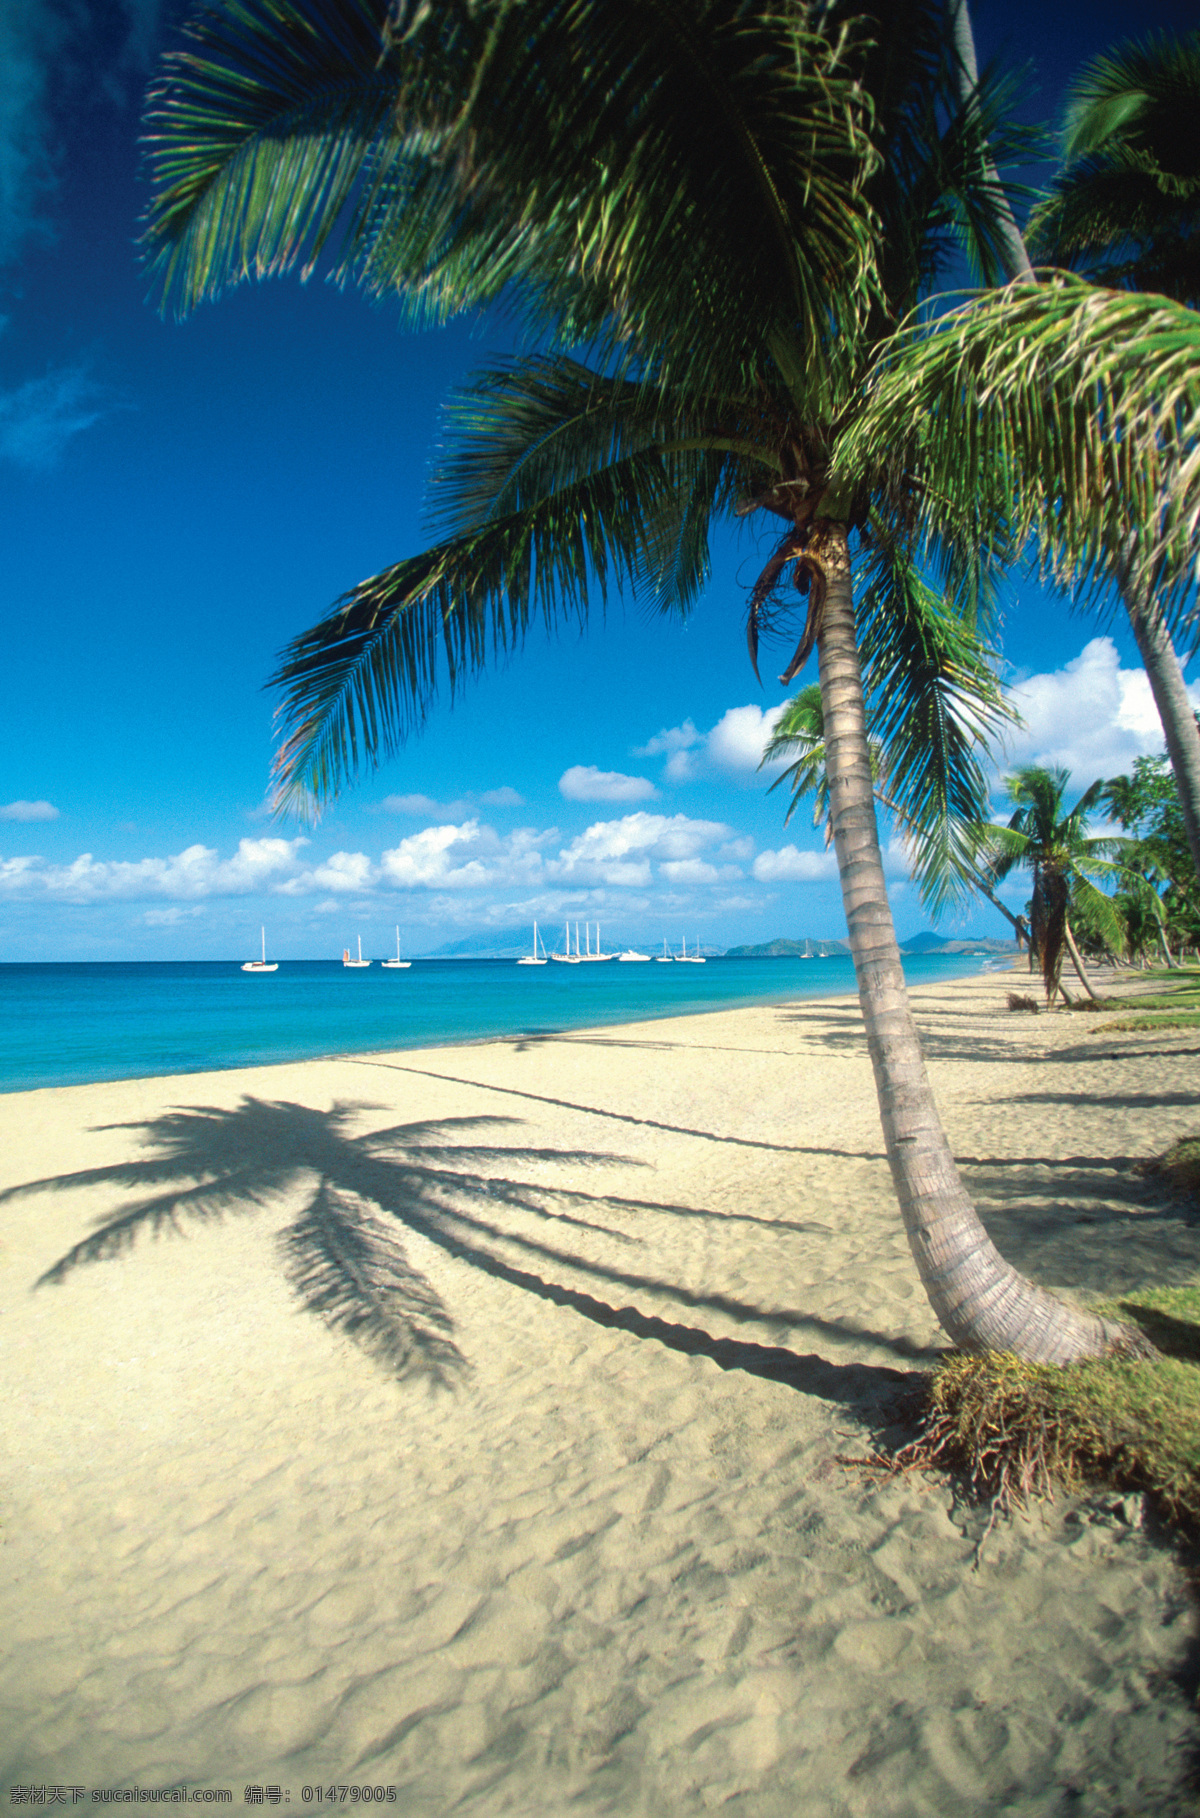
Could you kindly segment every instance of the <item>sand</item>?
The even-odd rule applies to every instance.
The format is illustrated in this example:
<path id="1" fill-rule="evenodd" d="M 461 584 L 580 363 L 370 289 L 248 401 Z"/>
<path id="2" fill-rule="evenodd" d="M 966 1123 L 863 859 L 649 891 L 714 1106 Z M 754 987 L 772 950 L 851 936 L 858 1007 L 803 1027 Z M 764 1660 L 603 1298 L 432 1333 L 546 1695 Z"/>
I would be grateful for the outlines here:
<path id="1" fill-rule="evenodd" d="M 9 1095 L 0 1101 L 2 1311 L 6 1356 L 0 1476 L 0 1786 L 127 1787 L 276 1788 L 298 1808 L 308 1787 L 391 1787 L 402 1814 L 734 1814 L 738 1818 L 914 1818 L 918 1815 L 1194 1812 L 1196 1614 L 1178 1554 L 1129 1499 L 1065 1500 L 995 1528 L 972 1568 L 984 1521 L 935 1476 L 882 1481 L 836 1460 L 865 1454 L 907 1378 L 941 1347 L 892 1200 L 856 1005 L 827 999 L 524 1040 Z M 956 1153 L 1003 1253 L 1046 1284 L 1077 1292 L 1184 1280 L 1200 1269 L 1200 1227 L 1131 1167 L 1196 1124 L 1196 1033 L 1103 1036 L 1081 1018 L 1005 1015 L 1003 975 L 915 993 L 935 1087 Z M 337 1289 L 330 1258 L 355 1274 L 357 1296 Z M 385 1323 L 347 1329 L 373 1303 Z"/>

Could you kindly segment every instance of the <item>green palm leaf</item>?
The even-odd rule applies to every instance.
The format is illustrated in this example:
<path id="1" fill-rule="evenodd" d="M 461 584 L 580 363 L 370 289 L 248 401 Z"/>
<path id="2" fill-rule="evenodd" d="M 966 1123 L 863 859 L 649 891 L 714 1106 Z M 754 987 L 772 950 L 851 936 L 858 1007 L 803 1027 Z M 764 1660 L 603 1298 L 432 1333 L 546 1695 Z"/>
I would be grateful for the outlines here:
<path id="1" fill-rule="evenodd" d="M 1200 31 L 1175 39 L 1164 34 L 1126 45 L 1088 64 L 1072 87 L 1065 139 L 1065 165 L 1030 224 L 1031 247 L 1036 257 L 1086 270 L 1101 283 L 1163 293 L 1192 306 L 1200 306 L 1200 144 L 1195 127 L 1200 105 Z"/>
<path id="2" fill-rule="evenodd" d="M 1014 544 L 1036 536 L 1047 571 L 1066 583 L 1081 575 L 1105 586 L 1119 560 L 1131 576 L 1166 590 L 1178 609 L 1199 578 L 1194 544 L 1200 520 L 1200 315 L 1164 298 L 1108 291 L 1059 273 L 1047 284 L 1015 286 L 972 299 L 941 316 L 932 327 L 912 323 L 881 349 L 865 408 L 838 442 L 833 482 L 886 481 L 890 467 L 911 473 L 925 494 L 927 523 L 940 527 L 985 503 L 999 518 L 1008 513 Z"/>

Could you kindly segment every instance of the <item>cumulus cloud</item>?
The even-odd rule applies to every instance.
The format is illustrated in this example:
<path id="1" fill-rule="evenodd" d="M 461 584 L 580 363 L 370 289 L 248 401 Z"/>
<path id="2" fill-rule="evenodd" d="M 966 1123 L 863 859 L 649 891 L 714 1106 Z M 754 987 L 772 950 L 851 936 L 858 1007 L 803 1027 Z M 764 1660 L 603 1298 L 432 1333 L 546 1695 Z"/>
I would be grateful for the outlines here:
<path id="1" fill-rule="evenodd" d="M 768 850 L 757 854 L 752 867 L 753 876 L 761 883 L 826 881 L 837 876 L 836 860 L 832 851 L 801 851 L 792 842 L 777 850 Z"/>
<path id="2" fill-rule="evenodd" d="M 503 786 L 497 789 L 483 792 L 479 798 L 482 804 L 494 807 L 519 807 L 524 805 L 524 798 L 514 789 L 509 786 Z"/>
<path id="3" fill-rule="evenodd" d="M 8 820 L 16 822 L 36 822 L 51 821 L 59 818 L 59 810 L 47 800 L 15 800 L 0 807 L 0 820 Z"/>
<path id="4" fill-rule="evenodd" d="M 88 852 L 67 865 L 49 865 L 34 855 L 0 861 L 0 895 L 49 898 L 76 903 L 116 900 L 142 900 L 162 897 L 186 901 L 210 897 L 245 895 L 270 886 L 295 866 L 298 849 L 308 842 L 303 839 L 266 838 L 258 840 L 242 839 L 235 856 L 223 862 L 215 850 L 196 844 L 169 858 L 148 858 L 136 861 L 98 861 Z"/>
<path id="5" fill-rule="evenodd" d="M 308 895 L 316 891 L 333 892 L 337 898 L 370 890 L 377 880 L 377 869 L 366 854 L 339 851 L 317 866 L 299 873 L 277 886 L 277 893 L 294 896 Z"/>
<path id="6" fill-rule="evenodd" d="M 657 862 L 664 877 L 669 875 L 668 867 L 694 862 L 705 850 L 727 840 L 733 831 L 722 823 L 694 820 L 682 815 L 670 817 L 640 811 L 613 821 L 595 823 L 560 851 L 556 859 L 547 862 L 545 875 L 553 881 L 581 885 L 606 885 L 614 887 L 646 887 L 652 878 L 652 862 Z M 739 875 L 736 867 L 729 867 L 721 875 Z"/>
<path id="7" fill-rule="evenodd" d="M 1162 731 L 1145 672 L 1141 668 L 1123 669 L 1114 640 L 1103 635 L 1089 641 L 1079 655 L 1057 671 L 1031 675 L 1009 689 L 1010 697 L 1025 721 L 1025 727 L 1014 729 L 1007 742 L 1007 764 L 1062 765 L 1071 772 L 1075 785 L 1085 788 L 1092 780 L 1128 771 L 1137 756 L 1157 754 L 1164 748 Z M 1187 691 L 1194 707 L 1200 707 L 1200 687 L 1193 686 Z"/>
<path id="8" fill-rule="evenodd" d="M 754 704 L 729 709 L 708 732 L 700 732 L 690 718 L 677 727 L 663 729 L 634 753 L 639 756 L 665 755 L 664 777 L 670 782 L 682 782 L 715 771 L 749 778 L 757 771 L 767 742 L 785 706 L 785 702 L 766 710 Z"/>
<path id="9" fill-rule="evenodd" d="M 539 845 L 554 837 L 555 830 L 540 834 L 530 829 L 519 829 L 502 841 L 492 829 L 473 819 L 459 825 L 451 824 L 427 828 L 383 853 L 380 870 L 384 882 L 403 889 L 422 888 L 478 889 L 501 884 L 530 884 L 541 880 L 543 860 Z"/>
<path id="10" fill-rule="evenodd" d="M 629 802 L 654 798 L 659 793 L 649 779 L 612 772 L 601 771 L 595 766 L 576 765 L 566 769 L 559 781 L 559 791 L 566 799 L 583 802 Z"/>

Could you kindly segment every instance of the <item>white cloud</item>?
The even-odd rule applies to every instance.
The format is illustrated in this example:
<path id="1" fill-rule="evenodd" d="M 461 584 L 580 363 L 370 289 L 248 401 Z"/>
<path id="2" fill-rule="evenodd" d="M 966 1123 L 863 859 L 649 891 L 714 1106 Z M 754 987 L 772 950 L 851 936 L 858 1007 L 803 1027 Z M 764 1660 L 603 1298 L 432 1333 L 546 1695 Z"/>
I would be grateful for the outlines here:
<path id="1" fill-rule="evenodd" d="M 722 823 L 694 820 L 682 815 L 668 817 L 639 811 L 614 821 L 594 823 L 546 864 L 546 876 L 555 881 L 582 885 L 601 884 L 616 887 L 644 887 L 650 883 L 652 861 L 657 861 L 665 876 L 669 865 L 695 860 L 703 851 L 728 839 L 733 831 Z"/>
<path id="2" fill-rule="evenodd" d="M 764 710 L 752 704 L 728 710 L 705 738 L 706 755 L 711 763 L 724 770 L 747 773 L 756 771 L 761 761 L 766 743 L 787 704 L 781 701 L 777 706 Z"/>
<path id="3" fill-rule="evenodd" d="M 756 856 L 752 869 L 753 875 L 759 882 L 805 882 L 826 881 L 837 876 L 836 860 L 832 851 L 802 851 L 790 843 L 780 849 L 761 852 Z"/>
<path id="4" fill-rule="evenodd" d="M 503 884 L 535 884 L 541 880 L 543 865 L 540 845 L 556 836 L 554 828 L 540 834 L 531 829 L 518 829 L 502 841 L 493 830 L 473 819 L 461 824 L 426 828 L 381 855 L 381 878 L 388 884 L 405 889 L 428 888 L 478 889 Z"/>
<path id="5" fill-rule="evenodd" d="M 674 885 L 714 883 L 723 876 L 734 877 L 742 875 L 737 867 L 728 867 L 721 870 L 706 861 L 697 858 L 663 862 L 659 867 L 659 875 Z"/>
<path id="6" fill-rule="evenodd" d="M 506 785 L 494 790 L 485 791 L 480 796 L 480 801 L 485 805 L 495 807 L 519 807 L 524 805 L 524 798 L 514 789 Z"/>
<path id="7" fill-rule="evenodd" d="M 59 818 L 59 810 L 47 800 L 15 800 L 5 805 L 0 805 L 0 820 L 8 820 L 16 822 L 33 822 L 50 821 Z"/>
<path id="8" fill-rule="evenodd" d="M 233 858 L 222 862 L 215 850 L 196 844 L 169 858 L 149 858 L 137 861 L 98 861 L 87 852 L 68 865 L 49 866 L 39 857 L 19 857 L 0 862 L 0 894 L 11 896 L 43 896 L 76 903 L 116 900 L 142 900 L 159 897 L 188 901 L 211 897 L 246 895 L 269 886 L 284 873 L 293 868 L 304 839 L 263 838 L 258 840 L 242 839 Z"/>
<path id="9" fill-rule="evenodd" d="M 663 776 L 670 782 L 689 781 L 707 772 L 718 771 L 749 778 L 757 771 L 767 742 L 787 703 L 783 702 L 766 710 L 753 704 L 728 709 L 719 721 L 706 733 L 699 732 L 690 718 L 678 727 L 663 729 L 634 754 L 640 756 L 667 755 Z"/>
<path id="10" fill-rule="evenodd" d="M 1027 724 L 1014 730 L 1007 741 L 1007 764 L 1061 765 L 1070 771 L 1075 787 L 1086 787 L 1096 778 L 1127 772 L 1136 756 L 1158 754 L 1163 748 L 1162 730 L 1144 669 L 1122 669 L 1117 648 L 1109 636 L 1089 640 L 1079 655 L 1058 671 L 1032 675 L 1014 685 L 1008 693 Z M 1200 707 L 1200 687 L 1187 690 L 1193 706 Z"/>
<path id="11" fill-rule="evenodd" d="M 689 717 L 680 727 L 662 729 L 643 746 L 634 748 L 633 755 L 640 757 L 648 757 L 663 754 L 670 756 L 690 749 L 702 741 L 703 737 Z"/>
<path id="12" fill-rule="evenodd" d="M 358 894 L 371 888 L 377 880 L 376 869 L 366 854 L 339 851 L 317 866 L 296 875 L 277 886 L 277 893 L 293 896 L 307 895 L 315 891 L 329 891 L 338 897 L 349 894 Z"/>
<path id="13" fill-rule="evenodd" d="M 559 780 L 559 791 L 568 800 L 584 802 L 628 802 L 650 799 L 657 796 L 658 791 L 649 779 L 626 775 L 622 773 L 601 771 L 594 766 L 575 765 L 567 769 Z"/>

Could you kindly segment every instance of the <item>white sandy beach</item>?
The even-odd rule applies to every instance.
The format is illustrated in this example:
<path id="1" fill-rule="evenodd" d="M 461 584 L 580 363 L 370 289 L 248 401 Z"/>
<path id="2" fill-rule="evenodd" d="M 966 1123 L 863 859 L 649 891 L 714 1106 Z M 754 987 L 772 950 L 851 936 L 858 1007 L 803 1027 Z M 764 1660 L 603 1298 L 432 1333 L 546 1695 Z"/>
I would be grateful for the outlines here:
<path id="1" fill-rule="evenodd" d="M 1176 1815 L 1196 1808 L 1183 1785 L 1200 1718 L 1178 1676 L 1196 1647 L 1196 1611 L 1172 1546 L 1091 1502 L 1034 1511 L 994 1530 L 972 1570 L 983 1521 L 935 1477 L 880 1481 L 835 1462 L 864 1452 L 899 1388 L 940 1346 L 895 1209 L 856 1005 L 826 1001 L 730 1011 L 563 1036 L 17 1094 L 0 1098 L 2 1310 L 6 1357 L 0 1495 L 0 1786 L 213 1787 L 280 1786 L 297 1808 L 311 1785 L 394 1786 L 403 1815 L 730 1814 L 738 1818 L 954 1818 L 963 1813 Z M 1104 1036 L 1091 1018 L 1005 1014 L 1006 976 L 988 975 L 914 993 L 935 1086 L 955 1151 L 1000 1250 L 1046 1285 L 1083 1293 L 1183 1280 L 1200 1270 L 1200 1225 L 1131 1168 L 1197 1124 L 1198 1031 Z M 319 1247 L 336 1247 L 369 1290 L 382 1270 L 408 1362 L 399 1374 L 306 1304 L 325 1290 Z M 71 1254 L 107 1226 L 97 1257 Z"/>

